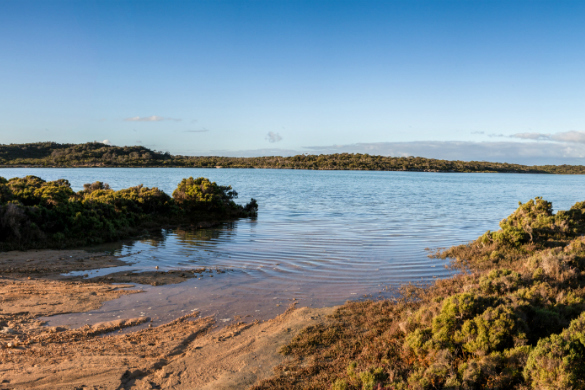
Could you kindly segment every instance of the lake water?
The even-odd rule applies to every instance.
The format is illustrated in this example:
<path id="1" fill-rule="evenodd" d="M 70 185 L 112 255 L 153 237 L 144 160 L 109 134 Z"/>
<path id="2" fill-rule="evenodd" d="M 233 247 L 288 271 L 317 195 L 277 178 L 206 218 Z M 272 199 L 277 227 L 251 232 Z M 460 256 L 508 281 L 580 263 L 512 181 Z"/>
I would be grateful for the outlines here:
<path id="1" fill-rule="evenodd" d="M 74 326 L 106 320 L 147 315 L 161 323 L 194 310 L 217 315 L 219 319 L 233 319 L 236 315 L 267 318 L 283 311 L 294 299 L 301 305 L 319 306 L 334 305 L 366 295 L 374 298 L 390 296 L 385 287 L 411 282 L 429 281 L 449 275 L 444 261 L 429 258 L 427 248 L 447 247 L 473 240 L 488 230 L 497 230 L 499 221 L 515 210 L 519 203 L 540 196 L 552 202 L 555 210 L 570 208 L 575 202 L 585 200 L 585 176 L 392 172 L 158 168 L 87 168 L 69 169 L 13 168 L 0 170 L 0 175 L 8 178 L 32 174 L 47 180 L 66 178 L 77 191 L 85 184 L 99 180 L 118 190 L 140 184 L 161 189 L 170 194 L 182 178 L 203 176 L 223 185 L 231 185 L 240 195 L 238 202 L 245 203 L 253 196 L 260 205 L 258 218 L 241 220 L 215 228 L 190 231 L 165 230 L 149 239 L 117 243 L 99 248 L 125 255 L 131 266 L 90 272 L 90 276 L 123 270 L 139 271 L 144 270 L 207 267 L 231 270 L 229 272 L 169 286 L 141 286 L 145 292 L 108 302 L 100 309 L 92 312 L 52 317 L 51 325 L 68 324 Z"/>

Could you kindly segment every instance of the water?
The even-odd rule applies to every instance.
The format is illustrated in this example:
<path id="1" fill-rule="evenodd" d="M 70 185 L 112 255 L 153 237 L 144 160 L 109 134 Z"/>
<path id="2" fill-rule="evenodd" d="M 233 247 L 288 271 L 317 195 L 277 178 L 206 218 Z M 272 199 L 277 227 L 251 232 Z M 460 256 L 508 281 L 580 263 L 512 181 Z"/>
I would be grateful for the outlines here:
<path id="1" fill-rule="evenodd" d="M 240 194 L 239 201 L 245 204 L 252 196 L 258 200 L 260 207 L 257 219 L 244 219 L 212 229 L 193 231 L 165 230 L 149 239 L 112 244 L 105 247 L 133 262 L 132 266 L 94 271 L 91 276 L 122 270 L 167 269 L 206 267 L 228 269 L 232 271 L 171 286 L 143 286 L 144 292 L 106 303 L 101 309 L 88 313 L 58 316 L 50 320 L 52 325 L 69 324 L 74 326 L 115 318 L 127 318 L 143 314 L 164 322 L 195 309 L 226 319 L 239 315 L 266 318 L 284 310 L 293 299 L 303 305 L 321 306 L 338 304 L 367 295 L 388 296 L 384 288 L 412 281 L 425 281 L 448 276 L 444 261 L 429 258 L 427 248 L 447 247 L 472 240 L 486 231 L 498 229 L 498 222 L 517 208 L 519 202 L 539 196 L 553 202 L 554 209 L 565 209 L 585 198 L 585 177 L 549 175 L 331 171 L 159 168 L 90 168 L 70 169 L 14 168 L 0 170 L 0 175 L 8 178 L 33 174 L 48 180 L 67 178 L 77 191 L 85 184 L 97 180 L 109 183 L 114 190 L 140 184 L 158 187 L 170 194 L 182 178 L 203 176 L 224 185 L 231 184 Z"/>

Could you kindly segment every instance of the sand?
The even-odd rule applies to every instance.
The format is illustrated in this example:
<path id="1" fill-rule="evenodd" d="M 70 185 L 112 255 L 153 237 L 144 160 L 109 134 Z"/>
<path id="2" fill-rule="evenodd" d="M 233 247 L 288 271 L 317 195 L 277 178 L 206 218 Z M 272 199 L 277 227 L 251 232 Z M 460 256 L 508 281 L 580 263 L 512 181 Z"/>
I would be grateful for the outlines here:
<path id="1" fill-rule="evenodd" d="M 87 325 L 76 329 L 44 326 L 38 317 L 97 309 L 106 301 L 128 294 L 140 293 L 140 289 L 130 289 L 131 285 L 107 283 L 102 277 L 99 282 L 64 278 L 60 273 L 125 264 L 123 260 L 110 256 L 80 251 L 29 251 L 0 253 L 0 385 L 0 389 L 153 389 L 163 388 L 186 389 L 243 389 L 271 375 L 274 367 L 286 358 L 278 352 L 302 328 L 325 321 L 334 308 L 315 309 L 291 307 L 283 314 L 271 320 L 251 323 L 238 323 L 222 328 L 210 317 L 201 318 L 196 312 L 157 327 L 145 327 L 151 319 L 143 317 Z M 185 280 L 185 276 L 178 274 L 170 276 L 171 280 Z M 131 331 L 138 324 L 143 329 Z M 154 272 L 153 278 L 162 278 Z"/>

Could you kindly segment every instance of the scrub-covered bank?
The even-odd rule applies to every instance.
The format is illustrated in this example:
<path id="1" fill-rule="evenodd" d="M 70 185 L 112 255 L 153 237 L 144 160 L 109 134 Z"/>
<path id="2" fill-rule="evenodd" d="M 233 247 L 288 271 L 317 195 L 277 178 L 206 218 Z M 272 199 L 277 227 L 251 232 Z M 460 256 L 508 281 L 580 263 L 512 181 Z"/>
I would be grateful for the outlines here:
<path id="1" fill-rule="evenodd" d="M 112 190 L 108 185 L 100 182 L 85 185 L 83 190 L 75 193 L 67 180 L 46 181 L 35 176 L 7 179 L 0 177 L 0 250 L 40 248 L 57 248 L 78 245 L 96 244 L 135 235 L 147 229 L 170 225 L 212 223 L 225 220 L 256 215 L 258 206 L 254 199 L 244 206 L 236 204 L 233 200 L 238 194 L 229 186 L 221 186 L 204 178 L 190 178 L 182 180 L 171 196 L 156 188 L 149 188 L 141 185 L 117 191 Z"/>
<path id="2" fill-rule="evenodd" d="M 466 245 L 456 246 L 435 255 L 439 257 L 453 259 L 451 265 L 465 271 L 452 278 L 438 281 L 429 287 L 403 286 L 399 300 L 349 302 L 335 311 L 329 322 L 306 328 L 280 351 L 291 358 L 278 368 L 274 377 L 253 388 L 258 389 L 304 389 L 308 388 L 341 389 L 585 389 L 585 202 L 575 204 L 571 209 L 553 214 L 551 203 L 539 198 L 520 205 L 514 213 L 500 223 L 501 230 L 487 233 Z"/>

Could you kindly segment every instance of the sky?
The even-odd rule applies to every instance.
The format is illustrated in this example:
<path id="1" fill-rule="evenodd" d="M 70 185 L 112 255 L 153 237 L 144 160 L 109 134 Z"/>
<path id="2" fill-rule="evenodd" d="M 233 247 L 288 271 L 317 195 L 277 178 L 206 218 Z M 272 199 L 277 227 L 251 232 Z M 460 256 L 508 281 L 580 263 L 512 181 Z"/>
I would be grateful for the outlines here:
<path id="1" fill-rule="evenodd" d="M 585 163 L 585 1 L 412 0 L 408 1 L 278 1 L 113 1 L 1 0 L 0 5 L 0 144 L 52 141 L 62 143 L 104 142 L 115 145 L 138 145 L 175 154 L 241 156 L 312 154 L 346 152 L 468 160 L 500 161 L 533 164 Z"/>

